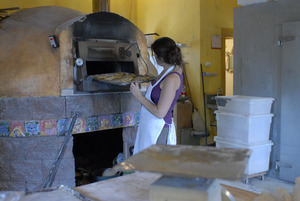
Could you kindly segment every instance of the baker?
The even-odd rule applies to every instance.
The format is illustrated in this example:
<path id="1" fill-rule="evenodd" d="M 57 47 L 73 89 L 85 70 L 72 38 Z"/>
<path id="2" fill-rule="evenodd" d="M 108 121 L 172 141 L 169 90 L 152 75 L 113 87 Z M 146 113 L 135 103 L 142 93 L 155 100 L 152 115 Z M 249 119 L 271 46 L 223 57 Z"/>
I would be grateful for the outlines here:
<path id="1" fill-rule="evenodd" d="M 162 66 L 163 70 L 153 82 L 151 82 L 144 97 L 141 92 L 138 83 L 134 82 L 130 85 L 130 91 L 142 105 L 139 124 L 136 137 L 133 155 L 154 144 L 165 144 L 176 145 L 176 137 L 175 126 L 172 117 L 172 111 L 177 101 L 182 89 L 183 83 L 183 61 L 181 51 L 180 49 L 172 39 L 168 37 L 164 37 L 156 40 L 151 46 L 152 54 L 153 54 L 158 65 Z"/>

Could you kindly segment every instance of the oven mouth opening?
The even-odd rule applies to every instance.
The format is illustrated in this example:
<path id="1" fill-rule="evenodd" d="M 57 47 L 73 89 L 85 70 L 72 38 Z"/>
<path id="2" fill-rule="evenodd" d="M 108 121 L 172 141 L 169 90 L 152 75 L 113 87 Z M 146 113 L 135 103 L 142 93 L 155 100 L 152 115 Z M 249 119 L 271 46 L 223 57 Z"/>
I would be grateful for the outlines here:
<path id="1" fill-rule="evenodd" d="M 87 75 L 93 75 L 102 74 L 120 72 L 135 73 L 134 66 L 134 62 L 132 61 L 86 61 L 86 65 Z"/>

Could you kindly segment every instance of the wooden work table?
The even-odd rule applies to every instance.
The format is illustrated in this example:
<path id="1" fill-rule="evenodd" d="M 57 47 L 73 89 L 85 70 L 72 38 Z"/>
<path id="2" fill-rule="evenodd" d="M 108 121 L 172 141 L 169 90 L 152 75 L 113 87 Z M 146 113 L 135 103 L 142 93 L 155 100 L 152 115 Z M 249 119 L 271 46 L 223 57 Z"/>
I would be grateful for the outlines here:
<path id="1" fill-rule="evenodd" d="M 83 195 L 95 201 L 149 201 L 149 186 L 162 175 L 157 173 L 141 172 L 136 173 L 130 174 L 115 178 L 78 187 L 73 189 L 77 191 Z M 236 201 L 253 201 L 258 195 L 258 194 L 226 185 L 221 184 L 234 196 Z"/>

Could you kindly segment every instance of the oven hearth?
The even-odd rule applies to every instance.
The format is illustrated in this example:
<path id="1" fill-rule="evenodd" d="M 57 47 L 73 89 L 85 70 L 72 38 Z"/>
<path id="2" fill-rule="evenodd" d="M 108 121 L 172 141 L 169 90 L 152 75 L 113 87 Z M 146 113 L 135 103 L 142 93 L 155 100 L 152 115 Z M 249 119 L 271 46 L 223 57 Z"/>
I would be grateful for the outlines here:
<path id="1" fill-rule="evenodd" d="M 73 135 L 73 152 L 75 160 L 75 172 L 76 186 L 83 185 L 89 183 L 96 182 L 98 177 L 100 177 L 105 169 L 112 168 L 115 163 L 116 165 L 116 159 L 119 154 L 123 154 L 123 142 L 122 133 L 124 129 L 120 128 L 110 130 L 91 132 L 92 133 L 79 134 Z"/>

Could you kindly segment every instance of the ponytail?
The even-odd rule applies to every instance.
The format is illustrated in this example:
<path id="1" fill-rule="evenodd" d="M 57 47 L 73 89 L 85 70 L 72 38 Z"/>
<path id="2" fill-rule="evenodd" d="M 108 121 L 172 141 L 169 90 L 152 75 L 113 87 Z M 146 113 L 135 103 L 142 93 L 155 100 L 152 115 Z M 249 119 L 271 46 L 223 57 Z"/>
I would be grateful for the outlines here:
<path id="1" fill-rule="evenodd" d="M 152 51 L 160 58 L 164 60 L 163 61 L 169 64 L 182 66 L 181 65 L 183 64 L 182 53 L 181 55 L 181 50 L 172 39 L 167 37 L 163 37 L 156 40 L 151 46 Z"/>

